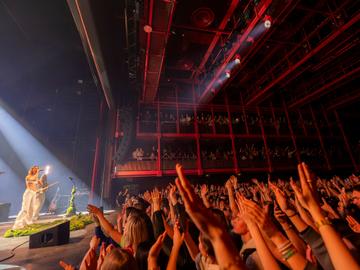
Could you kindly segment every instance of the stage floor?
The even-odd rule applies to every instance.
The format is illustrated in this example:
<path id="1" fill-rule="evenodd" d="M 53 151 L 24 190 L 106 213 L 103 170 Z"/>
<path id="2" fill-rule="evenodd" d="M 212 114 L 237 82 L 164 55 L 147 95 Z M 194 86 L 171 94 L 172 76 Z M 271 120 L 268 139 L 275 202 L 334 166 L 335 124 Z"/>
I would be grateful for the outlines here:
<path id="1" fill-rule="evenodd" d="M 2 264 L 16 265 L 21 266 L 28 270 L 42 269 L 47 270 L 57 270 L 62 269 L 58 264 L 59 260 L 63 260 L 76 266 L 78 266 L 81 262 L 82 258 L 88 249 L 90 240 L 94 233 L 94 224 L 90 224 L 85 229 L 76 231 L 70 232 L 70 243 L 65 245 L 50 247 L 33 249 L 29 249 L 29 243 L 28 242 L 15 250 L 15 256 L 3 262 L 0 262 L 0 269 L 10 269 L 8 268 L 2 268 Z M 10 255 L 13 248 L 29 240 L 29 236 L 9 238 L 2 237 L 5 231 L 13 226 L 13 221 L 0 224 L 0 260 Z M 42 217 L 40 221 L 49 222 L 59 218 L 58 217 L 51 216 L 53 217 Z"/>

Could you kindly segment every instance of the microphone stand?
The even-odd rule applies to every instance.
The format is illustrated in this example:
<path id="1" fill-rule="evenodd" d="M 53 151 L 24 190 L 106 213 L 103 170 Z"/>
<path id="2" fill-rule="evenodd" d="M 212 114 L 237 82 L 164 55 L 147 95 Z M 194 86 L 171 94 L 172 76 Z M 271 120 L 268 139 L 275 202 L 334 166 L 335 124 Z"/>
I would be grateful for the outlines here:
<path id="1" fill-rule="evenodd" d="M 73 184 L 72 186 L 71 197 L 70 195 L 69 205 L 66 211 L 65 216 L 70 217 L 68 216 L 72 216 L 76 214 L 75 197 L 76 189 L 75 182 L 74 182 L 72 177 L 69 177 L 69 179 L 72 183 Z"/>

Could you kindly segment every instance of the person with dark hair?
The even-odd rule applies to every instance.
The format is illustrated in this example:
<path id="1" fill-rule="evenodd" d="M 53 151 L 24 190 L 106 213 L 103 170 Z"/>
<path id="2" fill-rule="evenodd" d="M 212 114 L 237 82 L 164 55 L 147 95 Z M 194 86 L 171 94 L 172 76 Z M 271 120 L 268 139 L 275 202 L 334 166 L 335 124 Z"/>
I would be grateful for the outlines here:
<path id="1" fill-rule="evenodd" d="M 220 270 L 220 268 L 216 260 L 215 253 L 210 240 L 202 233 L 200 233 L 199 240 L 199 252 L 195 259 L 196 267 L 197 270 Z"/>

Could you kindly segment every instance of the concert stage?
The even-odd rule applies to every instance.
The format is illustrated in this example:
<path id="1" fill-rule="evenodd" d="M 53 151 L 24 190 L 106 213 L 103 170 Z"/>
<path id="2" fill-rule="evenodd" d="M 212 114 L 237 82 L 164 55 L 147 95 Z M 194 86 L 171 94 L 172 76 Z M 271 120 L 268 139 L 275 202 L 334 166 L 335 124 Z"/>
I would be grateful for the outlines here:
<path id="1" fill-rule="evenodd" d="M 0 269 L 45 269 L 43 270 L 61 269 L 58 264 L 59 260 L 63 260 L 72 264 L 77 265 L 81 263 L 82 258 L 88 249 L 90 240 L 94 233 L 94 224 L 91 224 L 80 230 L 70 232 L 70 240 L 68 244 L 58 246 L 29 249 L 29 236 L 6 238 L 3 237 L 5 231 L 12 227 L 14 220 L 10 220 L 9 222 L 4 222 L 0 223 L 0 260 L 10 256 L 12 253 L 12 249 L 16 248 L 14 252 L 14 256 L 3 262 L 0 262 Z M 55 216 L 53 215 L 42 215 L 40 221 L 41 222 L 49 222 L 62 219 L 62 215 Z M 24 268 L 6 268 L 2 266 L 5 265 L 14 265 L 21 266 Z"/>

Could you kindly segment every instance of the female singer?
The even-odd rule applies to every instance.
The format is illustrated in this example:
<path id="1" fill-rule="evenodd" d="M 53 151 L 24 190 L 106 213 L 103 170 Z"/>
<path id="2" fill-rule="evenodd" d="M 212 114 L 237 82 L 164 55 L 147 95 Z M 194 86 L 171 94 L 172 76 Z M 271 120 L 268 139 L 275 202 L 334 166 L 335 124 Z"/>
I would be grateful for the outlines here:
<path id="1" fill-rule="evenodd" d="M 33 224 L 34 218 L 34 208 L 36 208 L 36 199 L 38 188 L 41 184 L 39 176 L 39 166 L 34 166 L 30 168 L 30 169 L 25 179 L 26 183 L 26 189 L 23 195 L 22 207 L 16 219 L 14 224 L 13 229 L 17 229 L 25 227 L 27 225 Z"/>

